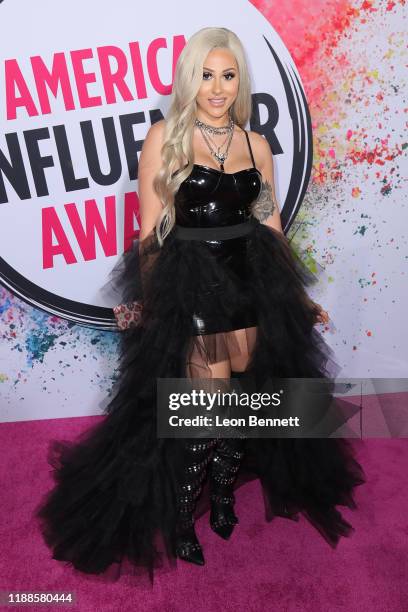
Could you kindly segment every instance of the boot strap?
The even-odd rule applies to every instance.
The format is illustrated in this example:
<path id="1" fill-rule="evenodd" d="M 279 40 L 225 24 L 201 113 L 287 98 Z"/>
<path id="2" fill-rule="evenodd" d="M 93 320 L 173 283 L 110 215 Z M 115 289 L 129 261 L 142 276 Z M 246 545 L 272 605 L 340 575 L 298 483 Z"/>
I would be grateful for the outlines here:
<path id="1" fill-rule="evenodd" d="M 202 471 L 208 463 L 210 459 L 210 457 L 206 457 L 204 460 L 198 463 L 194 463 L 191 465 L 186 467 L 185 470 L 188 473 L 197 473 Z"/>
<path id="2" fill-rule="evenodd" d="M 181 514 L 178 521 L 177 526 L 178 531 L 182 533 L 183 532 L 187 530 L 193 526 L 195 521 L 194 517 L 190 516 L 184 517 Z"/>
<path id="3" fill-rule="evenodd" d="M 199 475 L 197 479 L 191 482 L 186 482 L 180 485 L 180 488 L 182 492 L 189 493 L 195 491 L 201 484 L 205 476 L 205 472 L 203 472 L 203 473 Z"/>
<path id="4" fill-rule="evenodd" d="M 235 465 L 231 465 L 231 463 L 225 458 L 216 453 L 215 452 L 213 458 L 213 462 L 218 468 L 218 465 L 221 469 L 226 470 L 230 472 L 235 473 L 239 470 L 240 465 L 240 461 Z"/>
<path id="5" fill-rule="evenodd" d="M 235 496 L 232 494 L 228 496 L 224 496 L 217 494 L 214 493 L 209 496 L 211 500 L 221 504 L 234 504 L 235 502 Z"/>
<path id="6" fill-rule="evenodd" d="M 193 451 L 193 452 L 197 452 L 208 449 L 216 445 L 217 440 L 216 439 L 212 439 L 211 441 L 205 442 L 198 443 L 198 442 L 191 443 L 187 443 L 186 446 L 187 449 Z"/>
<path id="7" fill-rule="evenodd" d="M 233 483 L 236 477 L 235 473 L 233 476 L 227 477 L 221 474 L 217 474 L 213 473 L 212 476 L 213 480 L 214 480 L 218 483 L 224 485 L 229 485 Z"/>
<path id="8" fill-rule="evenodd" d="M 224 439 L 220 439 L 219 443 L 216 450 L 216 453 L 218 449 L 222 449 L 222 454 L 225 456 L 231 457 L 235 459 L 240 459 L 244 456 L 244 451 L 233 450 L 228 444 L 228 442 Z"/>

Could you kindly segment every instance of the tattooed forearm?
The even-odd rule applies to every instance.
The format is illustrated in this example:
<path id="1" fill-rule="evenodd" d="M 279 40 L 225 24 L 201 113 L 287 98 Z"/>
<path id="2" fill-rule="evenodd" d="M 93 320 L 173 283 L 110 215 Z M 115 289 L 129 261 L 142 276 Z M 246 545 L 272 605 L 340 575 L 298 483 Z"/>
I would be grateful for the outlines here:
<path id="1" fill-rule="evenodd" d="M 262 186 L 258 198 L 252 203 L 252 213 L 255 218 L 262 222 L 266 219 L 271 215 L 272 215 L 276 207 L 276 203 L 274 197 L 274 193 L 271 184 L 267 181 L 262 182 Z"/>

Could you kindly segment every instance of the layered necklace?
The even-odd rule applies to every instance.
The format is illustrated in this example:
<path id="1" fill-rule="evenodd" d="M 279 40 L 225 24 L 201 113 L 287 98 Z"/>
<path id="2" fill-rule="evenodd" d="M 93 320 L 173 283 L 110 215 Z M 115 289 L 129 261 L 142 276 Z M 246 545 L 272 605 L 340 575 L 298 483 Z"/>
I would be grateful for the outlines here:
<path id="1" fill-rule="evenodd" d="M 230 117 L 229 124 L 225 126 L 216 127 L 205 123 L 196 118 L 195 121 L 195 126 L 199 128 L 212 156 L 213 156 L 220 165 L 221 170 L 224 171 L 224 163 L 227 158 L 230 145 L 232 140 L 234 128 L 234 122 L 231 116 Z M 223 135 L 227 133 L 227 137 L 221 145 L 219 146 L 215 143 L 211 137 L 211 135 Z M 226 144 L 226 148 L 223 152 L 222 149 Z"/>

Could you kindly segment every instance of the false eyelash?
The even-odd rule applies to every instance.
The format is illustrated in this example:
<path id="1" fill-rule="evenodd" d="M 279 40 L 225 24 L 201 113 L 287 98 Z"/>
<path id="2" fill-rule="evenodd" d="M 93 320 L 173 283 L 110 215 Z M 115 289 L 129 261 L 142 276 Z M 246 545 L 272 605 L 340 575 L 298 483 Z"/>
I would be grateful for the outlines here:
<path id="1" fill-rule="evenodd" d="M 235 77 L 235 73 L 233 73 L 229 72 L 224 75 L 225 76 L 231 76 L 233 78 Z M 207 71 L 203 73 L 203 78 L 206 75 L 211 74 L 209 75 L 213 74 Z M 231 80 L 230 78 L 229 80 Z"/>

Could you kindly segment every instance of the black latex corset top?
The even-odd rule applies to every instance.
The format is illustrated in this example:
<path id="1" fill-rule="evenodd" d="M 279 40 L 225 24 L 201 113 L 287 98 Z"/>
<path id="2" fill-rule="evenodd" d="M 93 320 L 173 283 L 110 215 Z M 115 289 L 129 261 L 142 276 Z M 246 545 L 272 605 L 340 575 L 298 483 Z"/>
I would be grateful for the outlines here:
<path id="1" fill-rule="evenodd" d="M 233 173 L 226 173 L 220 170 L 204 165 L 194 164 L 191 173 L 181 184 L 175 196 L 176 225 L 192 227 L 208 227 L 232 225 L 247 221 L 251 214 L 251 205 L 258 196 L 262 185 L 262 175 L 256 167 L 247 168 Z"/>

